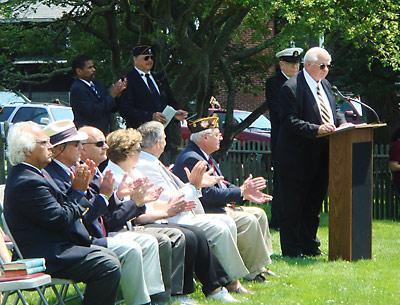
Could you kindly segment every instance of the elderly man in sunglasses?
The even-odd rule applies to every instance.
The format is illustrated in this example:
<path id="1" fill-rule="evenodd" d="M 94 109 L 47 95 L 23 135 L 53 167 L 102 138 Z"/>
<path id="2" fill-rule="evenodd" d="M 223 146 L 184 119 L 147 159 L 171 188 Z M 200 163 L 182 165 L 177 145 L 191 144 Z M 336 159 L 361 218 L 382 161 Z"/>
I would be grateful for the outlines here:
<path id="1" fill-rule="evenodd" d="M 317 237 L 317 232 L 319 224 L 319 215 L 323 200 L 326 194 L 328 183 L 328 140 L 317 136 L 336 131 L 336 127 L 346 122 L 343 114 L 339 112 L 336 106 L 330 83 L 325 79 L 331 66 L 331 56 L 324 48 L 314 47 L 307 51 L 304 58 L 304 69 L 295 76 L 286 81 L 280 91 L 280 119 L 281 125 L 276 150 L 277 165 L 280 175 L 280 202 L 282 206 L 280 217 L 280 236 L 282 255 L 291 257 L 314 256 L 321 255 L 320 243 Z"/>
<path id="2" fill-rule="evenodd" d="M 143 123 L 154 120 L 160 122 L 165 125 L 167 124 L 167 119 L 163 112 L 167 105 L 177 110 L 173 118 L 166 127 L 167 143 L 166 152 L 168 154 L 172 147 L 177 146 L 172 143 L 173 139 L 172 135 L 174 131 L 180 128 L 179 121 L 184 120 L 187 116 L 187 112 L 178 108 L 178 104 L 174 98 L 164 73 L 155 75 L 152 71 L 154 64 L 154 55 L 152 47 L 147 45 L 141 45 L 133 48 L 132 52 L 133 56 L 133 68 L 127 76 L 128 83 L 127 88 L 123 94 L 119 105 L 121 116 L 125 119 L 127 127 L 133 128 L 137 128 Z"/>

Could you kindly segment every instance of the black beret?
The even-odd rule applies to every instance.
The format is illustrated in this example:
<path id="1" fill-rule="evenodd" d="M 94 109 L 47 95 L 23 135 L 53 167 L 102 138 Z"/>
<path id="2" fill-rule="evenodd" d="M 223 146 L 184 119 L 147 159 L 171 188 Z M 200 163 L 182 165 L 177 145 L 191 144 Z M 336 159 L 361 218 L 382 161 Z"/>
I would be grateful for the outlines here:
<path id="1" fill-rule="evenodd" d="M 132 50 L 132 52 L 133 56 L 144 55 L 153 55 L 152 49 L 151 46 L 147 45 L 138 45 L 140 46 L 135 46 Z"/>

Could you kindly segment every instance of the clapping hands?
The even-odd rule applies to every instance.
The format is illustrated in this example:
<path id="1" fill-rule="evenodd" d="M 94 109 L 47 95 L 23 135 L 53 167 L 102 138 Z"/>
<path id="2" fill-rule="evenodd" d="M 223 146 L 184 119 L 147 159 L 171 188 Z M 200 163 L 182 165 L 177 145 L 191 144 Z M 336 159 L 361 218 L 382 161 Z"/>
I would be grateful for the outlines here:
<path id="1" fill-rule="evenodd" d="M 186 166 L 184 169 L 188 178 L 189 181 L 195 188 L 210 187 L 224 180 L 224 176 L 218 176 L 214 175 L 214 170 L 212 167 L 211 169 L 207 171 L 207 162 L 205 161 L 200 161 L 196 163 L 191 172 Z"/>
<path id="2" fill-rule="evenodd" d="M 244 182 L 241 187 L 240 186 L 244 199 L 259 204 L 261 204 L 272 200 L 272 196 L 268 194 L 263 193 L 262 191 L 266 186 L 266 181 L 263 177 L 259 177 L 253 178 L 251 174 Z"/>

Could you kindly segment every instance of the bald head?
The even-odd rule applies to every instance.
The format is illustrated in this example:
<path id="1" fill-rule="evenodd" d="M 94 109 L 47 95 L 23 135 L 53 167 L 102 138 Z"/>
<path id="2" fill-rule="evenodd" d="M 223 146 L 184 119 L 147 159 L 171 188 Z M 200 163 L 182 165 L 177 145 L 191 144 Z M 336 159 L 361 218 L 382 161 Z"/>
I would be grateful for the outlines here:
<path id="1" fill-rule="evenodd" d="M 83 160 L 90 159 L 94 161 L 98 165 L 107 159 L 106 153 L 108 148 L 107 144 L 105 142 L 105 137 L 102 131 L 94 127 L 88 126 L 84 126 L 78 130 L 85 133 L 88 135 L 88 139 L 83 142 L 83 147 L 81 151 L 81 159 Z"/>
<path id="2" fill-rule="evenodd" d="M 331 55 L 325 49 L 318 47 L 313 47 L 306 52 L 304 59 L 304 68 L 316 82 L 318 82 L 323 79 L 327 76 L 329 72 L 329 68 L 331 64 Z"/>

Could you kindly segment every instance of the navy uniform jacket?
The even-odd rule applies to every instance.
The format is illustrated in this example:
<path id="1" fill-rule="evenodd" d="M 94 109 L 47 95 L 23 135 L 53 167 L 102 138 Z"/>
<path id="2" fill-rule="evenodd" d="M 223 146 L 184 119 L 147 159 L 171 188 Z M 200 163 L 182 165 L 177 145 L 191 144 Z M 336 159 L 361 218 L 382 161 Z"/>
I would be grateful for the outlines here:
<path id="1" fill-rule="evenodd" d="M 54 183 L 47 179 L 36 169 L 25 164 L 20 164 L 11 168 L 6 183 L 4 201 L 4 214 L 8 225 L 24 257 L 29 258 L 44 257 L 46 260 L 47 272 L 51 274 L 74 265 L 79 262 L 87 255 L 95 250 L 90 248 L 91 242 L 87 231 L 80 220 L 85 209 L 81 205 L 82 195 L 77 192 L 72 192 L 67 195 L 61 192 Z"/>
<path id="2" fill-rule="evenodd" d="M 86 198 L 89 202 L 89 208 L 83 217 L 83 222 L 86 228 L 92 237 L 92 243 L 100 246 L 107 247 L 107 241 L 104 235 L 102 227 L 100 222 L 99 217 L 104 214 L 107 208 L 107 205 L 104 198 L 101 198 L 101 196 L 98 196 L 94 198 Z M 56 163 L 57 162 L 52 161 L 45 169 L 49 174 L 60 189 L 64 193 L 68 194 L 72 192 L 71 185 L 72 185 L 70 177 L 61 166 Z"/>
<path id="3" fill-rule="evenodd" d="M 280 70 L 277 73 L 266 81 L 265 88 L 266 102 L 268 106 L 269 112 L 269 116 L 271 124 L 271 150 L 274 158 L 275 149 L 279 132 L 280 123 L 279 122 L 280 105 L 279 100 L 279 93 L 282 86 L 288 79 Z"/>
<path id="4" fill-rule="evenodd" d="M 126 121 L 127 127 L 136 128 L 144 123 L 152 120 L 153 113 L 158 112 L 162 112 L 165 106 L 169 105 L 176 109 L 177 109 L 177 103 L 173 97 L 172 92 L 165 77 L 160 77 L 156 75 L 152 74 L 160 91 L 160 96 L 159 100 L 153 96 L 137 70 L 134 67 L 131 72 L 127 76 L 128 84 L 126 90 L 123 92 L 119 106 L 121 115 Z"/>
<path id="5" fill-rule="evenodd" d="M 73 83 L 70 89 L 70 104 L 72 108 L 74 116 L 74 122 L 77 128 L 84 126 L 92 126 L 101 130 L 104 134 L 108 134 L 110 132 L 111 124 L 111 113 L 117 111 L 117 104 L 113 97 L 109 94 L 107 89 L 100 83 L 96 81 L 93 81 L 97 91 L 98 95 L 85 83 L 77 78 Z"/>
<path id="6" fill-rule="evenodd" d="M 318 106 L 316 101 L 306 81 L 303 70 L 295 76 L 286 81 L 280 92 L 280 119 L 281 125 L 276 149 L 276 153 L 278 168 L 281 175 L 295 175 L 304 179 L 318 170 L 317 166 L 326 159 L 326 165 L 328 160 L 328 140 L 325 138 L 316 138 L 318 129 L 322 122 Z M 344 114 L 341 114 L 336 106 L 330 83 L 326 80 L 322 80 L 321 83 L 330 103 L 331 108 L 333 112 L 333 117 L 336 127 L 345 122 Z"/>
<path id="7" fill-rule="evenodd" d="M 200 199 L 206 213 L 225 213 L 225 206 L 229 203 L 235 202 L 235 203 L 239 204 L 243 203 L 243 199 L 241 196 L 240 188 L 232 184 L 226 183 L 227 188 L 222 188 L 218 185 L 212 186 L 213 187 L 202 188 L 202 197 Z M 192 169 L 198 161 L 208 161 L 200 149 L 194 142 L 190 141 L 187 146 L 178 156 L 175 164 L 173 168 L 173 173 L 177 176 L 184 182 L 188 182 L 187 176 L 184 170 L 185 167 Z M 212 159 L 214 167 L 219 175 L 222 175 L 214 159 Z M 207 168 L 211 168 L 210 163 Z"/>

